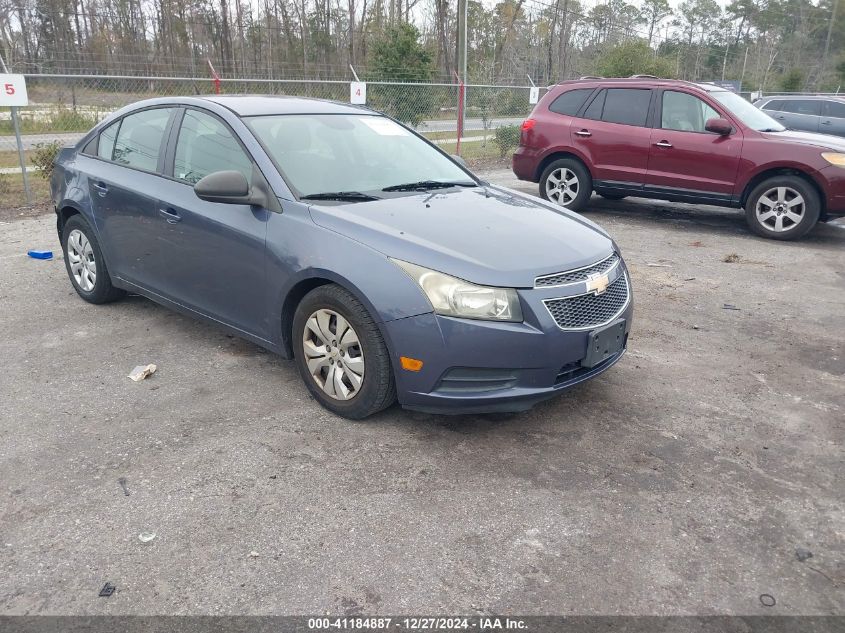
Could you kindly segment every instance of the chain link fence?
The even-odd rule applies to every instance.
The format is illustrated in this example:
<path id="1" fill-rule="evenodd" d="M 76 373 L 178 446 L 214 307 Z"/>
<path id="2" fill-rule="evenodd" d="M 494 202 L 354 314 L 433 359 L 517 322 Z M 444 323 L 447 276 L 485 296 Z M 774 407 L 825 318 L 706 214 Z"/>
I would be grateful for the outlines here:
<path id="1" fill-rule="evenodd" d="M 31 182 L 37 202 L 46 199 L 46 185 L 35 171 L 35 164 L 44 162 L 38 151 L 48 151 L 54 142 L 61 146 L 73 144 L 98 122 L 119 108 L 143 99 L 162 96 L 208 95 L 215 93 L 217 87 L 211 78 L 80 75 L 43 75 L 26 75 L 29 105 L 18 109 L 19 124 Z M 518 135 L 513 131 L 530 112 L 533 106 L 529 101 L 530 88 L 526 86 L 469 85 L 465 87 L 465 123 L 461 145 L 457 143 L 459 88 L 457 84 L 377 82 L 366 83 L 367 106 L 386 113 L 413 127 L 452 153 L 460 153 L 470 159 L 493 158 L 509 154 Z M 221 94 L 249 94 L 297 96 L 350 102 L 350 82 L 334 80 L 261 80 L 221 79 L 218 86 Z M 0 199 L 10 206 L 25 202 L 10 108 L 0 108 Z M 499 133 L 500 139 L 495 138 L 497 128 L 509 128 Z"/>

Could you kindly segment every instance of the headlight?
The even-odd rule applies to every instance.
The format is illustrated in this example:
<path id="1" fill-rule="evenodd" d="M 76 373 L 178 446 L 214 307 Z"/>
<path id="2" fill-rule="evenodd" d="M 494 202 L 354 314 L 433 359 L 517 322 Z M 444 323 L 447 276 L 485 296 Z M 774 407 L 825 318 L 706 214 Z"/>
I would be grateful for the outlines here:
<path id="1" fill-rule="evenodd" d="M 519 299 L 515 289 L 479 286 L 448 275 L 403 261 L 391 258 L 391 260 L 401 268 L 414 280 L 418 283 L 428 298 L 437 314 L 474 319 L 520 322 L 523 320 Z"/>
<path id="2" fill-rule="evenodd" d="M 839 153 L 826 152 L 821 154 L 824 159 L 831 164 L 841 167 L 845 167 L 845 154 Z"/>

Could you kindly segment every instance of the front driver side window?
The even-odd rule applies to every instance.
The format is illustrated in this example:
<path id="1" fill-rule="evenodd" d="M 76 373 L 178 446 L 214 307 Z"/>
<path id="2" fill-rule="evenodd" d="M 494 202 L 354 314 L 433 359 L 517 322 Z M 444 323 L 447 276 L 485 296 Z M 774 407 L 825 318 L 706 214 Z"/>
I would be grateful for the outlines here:
<path id="1" fill-rule="evenodd" d="M 702 100 L 690 94 L 673 91 L 664 91 L 662 99 L 662 108 L 661 125 L 663 129 L 706 133 L 705 127 L 707 120 L 721 117 L 716 111 Z"/>
<path id="2" fill-rule="evenodd" d="M 189 108 L 184 114 L 176 146 L 174 166 L 174 177 L 193 185 L 207 175 L 218 171 L 231 170 L 241 172 L 249 182 L 252 177 L 252 162 L 227 127 L 215 117 Z"/>

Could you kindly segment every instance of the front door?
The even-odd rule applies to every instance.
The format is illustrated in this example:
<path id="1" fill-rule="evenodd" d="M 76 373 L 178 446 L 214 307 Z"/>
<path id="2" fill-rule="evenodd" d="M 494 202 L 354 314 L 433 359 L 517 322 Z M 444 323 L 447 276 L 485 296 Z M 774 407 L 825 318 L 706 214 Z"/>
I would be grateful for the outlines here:
<path id="1" fill-rule="evenodd" d="M 725 117 L 697 96 L 681 91 L 663 90 L 659 100 L 657 111 L 657 124 L 651 131 L 646 190 L 660 194 L 707 198 L 712 198 L 714 202 L 729 200 L 733 191 L 741 154 L 743 138 L 739 129 L 725 136 L 705 131 L 706 120 Z"/>
<path id="2" fill-rule="evenodd" d="M 167 264 L 154 290 L 164 296 L 214 319 L 253 335 L 266 339 L 270 336 L 267 314 L 265 272 L 265 240 L 270 211 L 246 205 L 207 202 L 196 196 L 192 186 L 209 173 L 226 170 L 240 171 L 250 182 L 254 166 L 251 159 L 228 127 L 214 115 L 195 109 L 187 109 L 182 117 L 171 165 L 166 168 L 172 179 L 164 179 L 158 191 L 157 234 Z"/>

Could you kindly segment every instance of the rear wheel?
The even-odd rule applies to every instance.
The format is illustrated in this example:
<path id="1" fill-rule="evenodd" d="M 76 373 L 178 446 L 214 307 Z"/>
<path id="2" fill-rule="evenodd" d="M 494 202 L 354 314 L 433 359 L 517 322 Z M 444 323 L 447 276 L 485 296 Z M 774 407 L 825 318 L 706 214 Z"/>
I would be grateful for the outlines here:
<path id="1" fill-rule="evenodd" d="M 782 175 L 767 179 L 752 190 L 746 203 L 746 220 L 752 230 L 759 235 L 772 239 L 783 240 L 793 240 L 805 236 L 817 222 L 821 211 L 820 199 L 816 189 L 801 177 L 789 175 Z"/>
<path id="2" fill-rule="evenodd" d="M 293 323 L 293 335 L 295 359 L 302 378 L 310 392 L 324 407 L 337 414 L 350 419 L 363 419 L 391 405 L 396 399 L 395 385 L 388 351 L 378 327 L 364 306 L 350 293 L 338 285 L 328 284 L 314 289 L 304 297 L 297 308 Z"/>
<path id="3" fill-rule="evenodd" d="M 541 176 L 539 185 L 541 197 L 573 211 L 580 211 L 586 206 L 592 193 L 592 180 L 589 172 L 579 160 L 571 158 L 564 158 L 555 161 L 548 165 Z"/>
<path id="4" fill-rule="evenodd" d="M 112 285 L 109 273 L 95 234 L 86 220 L 81 215 L 73 215 L 65 223 L 62 233 L 62 245 L 67 273 L 74 288 L 81 298 L 92 304 L 104 304 L 121 298 L 126 294 L 123 290 L 116 288 Z"/>

